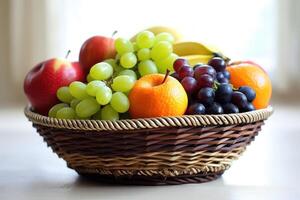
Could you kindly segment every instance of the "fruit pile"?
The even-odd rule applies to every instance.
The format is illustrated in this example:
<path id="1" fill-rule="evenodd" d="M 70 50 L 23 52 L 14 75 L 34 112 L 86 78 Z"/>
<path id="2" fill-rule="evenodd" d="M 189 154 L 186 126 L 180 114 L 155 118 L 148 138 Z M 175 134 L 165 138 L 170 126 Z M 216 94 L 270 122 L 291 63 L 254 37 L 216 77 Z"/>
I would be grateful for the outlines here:
<path id="1" fill-rule="evenodd" d="M 224 114 L 252 111 L 255 109 L 251 102 L 255 99 L 256 94 L 254 90 L 247 86 L 243 86 L 236 89 L 230 83 L 230 73 L 226 69 L 226 62 L 220 57 L 214 57 L 206 64 L 197 64 L 191 67 L 186 59 L 179 58 L 174 63 L 174 68 L 175 72 L 171 75 L 175 78 L 179 80 L 187 93 L 189 97 L 189 106 L 185 113 L 190 115 L 197 114 Z"/>
<path id="2" fill-rule="evenodd" d="M 31 70 L 27 75 L 24 82 L 24 91 L 30 102 L 33 110 L 38 113 L 51 117 L 63 119 L 81 119 L 114 120 L 132 118 L 140 118 L 202 114 L 223 114 L 246 112 L 267 107 L 271 96 L 271 82 L 264 70 L 258 65 L 250 61 L 232 62 L 219 51 L 197 42 L 181 42 L 179 34 L 173 29 L 162 27 L 154 27 L 139 33 L 131 39 L 119 38 L 115 39 L 101 36 L 94 36 L 85 41 L 80 49 L 79 62 L 70 62 L 66 59 L 51 59 L 40 63 Z"/>
<path id="3" fill-rule="evenodd" d="M 127 96 L 134 85 L 137 78 L 150 74 L 155 74 L 159 72 L 165 72 L 167 68 L 172 68 L 174 61 L 178 56 L 172 52 L 172 44 L 174 40 L 173 36 L 169 33 L 163 32 L 155 36 L 151 31 L 143 31 L 136 36 L 136 42 L 132 42 L 124 38 L 117 38 L 114 44 L 117 54 L 114 59 L 107 59 L 92 66 L 87 75 L 87 83 L 76 81 L 72 82 L 67 86 L 60 87 L 57 91 L 57 98 L 62 102 L 53 106 L 49 111 L 48 116 L 64 119 L 89 119 L 116 120 L 120 118 L 120 114 L 126 113 L 129 110 L 130 102 Z M 85 50 L 80 51 L 84 52 Z"/>

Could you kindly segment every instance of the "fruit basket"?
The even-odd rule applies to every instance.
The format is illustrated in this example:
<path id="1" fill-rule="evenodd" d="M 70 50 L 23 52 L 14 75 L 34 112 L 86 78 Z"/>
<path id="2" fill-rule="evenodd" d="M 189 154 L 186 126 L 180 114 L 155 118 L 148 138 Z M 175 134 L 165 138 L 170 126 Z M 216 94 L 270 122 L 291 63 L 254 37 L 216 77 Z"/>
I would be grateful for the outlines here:
<path id="1" fill-rule="evenodd" d="M 210 181 L 219 178 L 231 165 L 232 161 L 237 159 L 245 150 L 247 145 L 251 143 L 260 130 L 265 120 L 272 114 L 273 110 L 271 106 L 267 108 L 244 113 L 215 115 L 188 115 L 177 117 L 166 117 L 120 120 L 115 121 L 99 120 L 81 120 L 59 119 L 43 116 L 32 111 L 29 106 L 25 108 L 25 114 L 39 133 L 56 154 L 67 162 L 67 166 L 80 174 L 105 182 L 124 184 L 147 185 L 198 183 Z"/>

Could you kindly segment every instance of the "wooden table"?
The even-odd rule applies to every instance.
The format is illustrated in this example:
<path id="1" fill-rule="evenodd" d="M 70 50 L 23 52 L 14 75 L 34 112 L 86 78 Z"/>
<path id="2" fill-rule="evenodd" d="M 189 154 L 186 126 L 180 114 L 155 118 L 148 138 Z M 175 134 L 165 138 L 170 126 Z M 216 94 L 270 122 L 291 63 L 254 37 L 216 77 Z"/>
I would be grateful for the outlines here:
<path id="1" fill-rule="evenodd" d="M 8 109 L 0 108 L 0 200 L 19 200 L 68 199 L 72 200 L 83 199 L 127 200 L 180 199 L 200 199 L 233 200 L 282 199 L 287 200 L 300 199 L 300 107 L 294 106 L 287 107 L 275 106 L 275 113 L 267 122 L 260 134 L 240 159 L 234 162 L 232 167 L 219 179 L 209 183 L 172 186 L 120 186 L 106 185 L 80 178 L 75 172 L 67 168 L 65 162 L 57 157 L 46 145 L 35 131 L 22 113 L 22 108 Z"/>

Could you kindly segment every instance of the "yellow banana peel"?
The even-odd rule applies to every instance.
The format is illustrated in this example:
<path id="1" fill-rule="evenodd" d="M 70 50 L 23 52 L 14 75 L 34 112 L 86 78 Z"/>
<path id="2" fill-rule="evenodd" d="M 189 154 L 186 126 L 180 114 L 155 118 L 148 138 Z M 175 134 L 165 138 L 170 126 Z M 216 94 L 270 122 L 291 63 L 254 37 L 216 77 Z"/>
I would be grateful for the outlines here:
<path id="1" fill-rule="evenodd" d="M 188 42 L 181 42 L 173 44 L 173 52 L 180 56 L 195 55 L 212 55 L 213 53 L 213 51 L 206 46 L 198 42 L 186 41 Z"/>
<path id="2" fill-rule="evenodd" d="M 212 55 L 189 55 L 185 56 L 180 56 L 183 58 L 187 59 L 190 65 L 193 66 L 199 63 L 206 64 L 210 61 L 209 60 L 214 56 Z"/>
<path id="3" fill-rule="evenodd" d="M 208 61 L 213 57 L 217 55 L 222 57 L 226 60 L 229 59 L 225 56 L 224 56 L 222 52 L 216 48 L 210 45 L 205 44 L 198 42 L 191 41 L 188 41 L 184 42 L 180 42 L 173 44 L 173 52 L 179 56 L 180 57 L 187 58 L 190 62 L 191 65 L 199 63 L 202 63 L 207 64 Z"/>

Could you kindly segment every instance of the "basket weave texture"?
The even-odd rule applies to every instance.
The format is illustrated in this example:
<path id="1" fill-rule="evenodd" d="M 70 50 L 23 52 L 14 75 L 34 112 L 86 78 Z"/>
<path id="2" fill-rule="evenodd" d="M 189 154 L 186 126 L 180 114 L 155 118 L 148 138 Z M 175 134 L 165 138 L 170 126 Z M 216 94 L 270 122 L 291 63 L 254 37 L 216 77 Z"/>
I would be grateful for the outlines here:
<path id="1" fill-rule="evenodd" d="M 64 159 L 69 167 L 75 170 L 80 174 L 102 181 L 115 183 L 128 184 L 156 185 L 167 184 L 199 183 L 213 180 L 222 175 L 225 170 L 229 168 L 233 160 L 237 159 L 261 129 L 264 122 L 273 112 L 272 107 L 246 113 L 219 115 L 201 115 L 174 117 L 167 117 L 140 119 L 133 119 L 113 121 L 93 120 L 71 120 L 51 118 L 34 113 L 29 107 L 25 107 L 25 114 L 46 142 L 58 156 Z"/>

